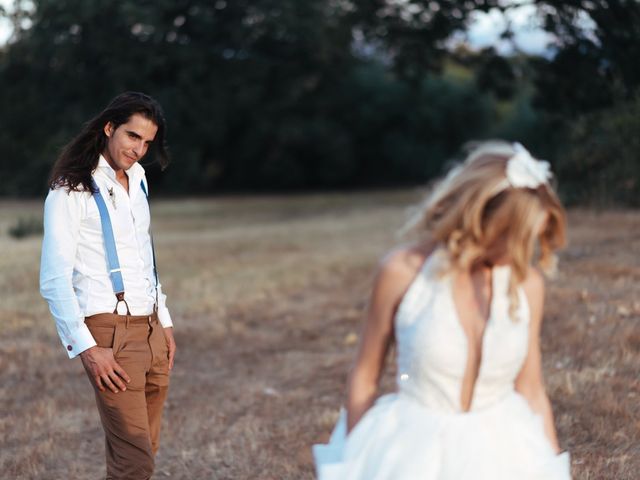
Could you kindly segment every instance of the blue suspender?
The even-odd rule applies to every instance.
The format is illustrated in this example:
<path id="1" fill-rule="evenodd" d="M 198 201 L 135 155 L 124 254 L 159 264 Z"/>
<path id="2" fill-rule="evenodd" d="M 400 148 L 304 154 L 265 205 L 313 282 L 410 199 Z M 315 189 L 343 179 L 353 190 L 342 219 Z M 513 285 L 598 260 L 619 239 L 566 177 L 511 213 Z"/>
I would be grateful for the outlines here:
<path id="1" fill-rule="evenodd" d="M 117 299 L 116 307 L 113 313 L 117 313 L 117 307 L 120 301 L 124 301 L 127 308 L 127 314 L 130 315 L 129 308 L 124 297 L 124 285 L 119 262 L 113 230 L 108 210 L 98 187 L 94 179 L 92 177 L 92 185 L 94 189 L 93 196 L 99 210 L 109 273 L 114 293 Z M 151 241 L 156 292 L 156 307 L 157 305 L 157 291 L 158 279 L 155 256 L 155 252 L 153 244 L 153 239 L 151 236 Z M 148 197 L 146 188 L 142 179 L 140 185 L 146 197 Z"/>
<path id="2" fill-rule="evenodd" d="M 112 227 L 109 214 L 106 205 L 98 187 L 94 179 L 92 179 L 92 185 L 94 189 L 93 197 L 96 202 L 100 215 L 108 267 L 111 281 L 114 293 L 118 301 L 114 314 L 117 310 L 117 306 L 120 301 L 124 301 L 124 286 Z"/>
<path id="3" fill-rule="evenodd" d="M 150 241 L 152 250 L 153 266 L 155 282 L 156 292 L 156 308 L 158 303 L 158 294 L 157 290 L 158 284 L 158 277 L 155 252 L 153 237 L 151 233 L 151 229 L 149 229 Z M 143 179 L 140 183 L 141 188 L 145 195 L 148 202 L 148 194 Z"/>

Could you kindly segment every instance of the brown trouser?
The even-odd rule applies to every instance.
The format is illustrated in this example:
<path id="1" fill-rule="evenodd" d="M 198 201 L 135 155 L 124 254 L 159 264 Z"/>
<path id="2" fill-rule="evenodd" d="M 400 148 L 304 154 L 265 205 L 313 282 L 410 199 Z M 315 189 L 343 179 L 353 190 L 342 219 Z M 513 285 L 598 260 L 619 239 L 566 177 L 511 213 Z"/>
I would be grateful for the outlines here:
<path id="1" fill-rule="evenodd" d="M 84 320 L 99 347 L 112 347 L 116 360 L 132 379 L 124 392 L 114 393 L 108 389 L 102 393 L 94 386 L 97 404 L 105 434 L 106 446 L 107 480 L 143 480 L 151 478 L 154 468 L 154 457 L 158 449 L 162 410 L 169 386 L 168 350 L 162 327 L 155 313 L 149 316 L 120 315 L 106 313 L 89 316 Z"/>

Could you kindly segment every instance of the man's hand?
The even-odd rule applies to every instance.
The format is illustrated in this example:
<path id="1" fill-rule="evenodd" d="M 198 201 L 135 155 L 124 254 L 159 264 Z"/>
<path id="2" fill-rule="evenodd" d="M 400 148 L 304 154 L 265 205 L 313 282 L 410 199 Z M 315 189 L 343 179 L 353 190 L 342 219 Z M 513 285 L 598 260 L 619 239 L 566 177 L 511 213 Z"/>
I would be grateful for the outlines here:
<path id="1" fill-rule="evenodd" d="M 112 349 L 102 347 L 94 346 L 80 353 L 81 360 L 88 375 L 100 391 L 106 391 L 105 387 L 115 393 L 126 390 L 126 383 L 131 382 L 130 378 L 125 371 L 115 360 Z"/>
<path id="2" fill-rule="evenodd" d="M 173 334 L 173 327 L 168 327 L 163 329 L 168 348 L 169 370 L 172 370 L 174 364 L 174 360 L 176 349 L 176 345 Z"/>

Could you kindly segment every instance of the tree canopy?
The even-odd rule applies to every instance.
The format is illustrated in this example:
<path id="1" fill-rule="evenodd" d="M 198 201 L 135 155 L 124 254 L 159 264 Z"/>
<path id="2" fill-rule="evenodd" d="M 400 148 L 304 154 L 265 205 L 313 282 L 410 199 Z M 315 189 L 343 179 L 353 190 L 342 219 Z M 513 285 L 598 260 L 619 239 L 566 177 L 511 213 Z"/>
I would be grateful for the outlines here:
<path id="1" fill-rule="evenodd" d="M 510 2 L 486 1 L 360 0 L 157 0 L 99 2 L 92 0 L 18 0 L 9 16 L 15 26 L 14 37 L 0 53 L 0 174 L 12 180 L 0 186 L 0 195 L 25 196 L 44 192 L 47 173 L 60 148 L 119 91 L 138 90 L 151 94 L 163 104 L 169 123 L 168 139 L 174 162 L 165 175 L 150 167 L 155 187 L 166 193 L 209 193 L 224 190 L 276 190 L 338 188 L 423 182 L 438 173 L 465 140 L 496 135 L 531 139 L 539 150 L 549 154 L 566 150 L 572 136 L 569 121 L 576 115 L 588 115 L 614 107 L 635 97 L 640 79 L 637 57 L 640 40 L 637 2 L 611 1 L 535 2 L 546 29 L 557 37 L 556 53 L 549 58 L 500 57 L 494 50 L 469 53 L 466 63 L 452 51 L 451 37 L 465 30 L 474 12 L 511 8 Z"/>

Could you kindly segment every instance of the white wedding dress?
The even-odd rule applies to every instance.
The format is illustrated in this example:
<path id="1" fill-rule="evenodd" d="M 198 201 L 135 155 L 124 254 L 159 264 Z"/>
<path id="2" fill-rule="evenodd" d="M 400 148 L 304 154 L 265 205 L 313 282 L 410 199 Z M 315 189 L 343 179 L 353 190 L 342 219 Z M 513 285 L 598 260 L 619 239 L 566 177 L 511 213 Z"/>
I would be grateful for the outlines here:
<path id="1" fill-rule="evenodd" d="M 510 303 L 507 293 L 510 271 L 509 267 L 494 267 L 492 277 L 493 287 L 490 314 L 482 342 L 482 358 L 469 412 L 463 411 L 460 403 L 462 381 L 466 366 L 467 338 L 458 319 L 452 293 L 452 275 L 440 274 L 440 263 L 446 260 L 444 251 L 439 250 L 430 256 L 402 299 L 395 318 L 395 336 L 397 343 L 397 393 L 382 396 L 365 414 L 347 437 L 346 432 L 346 416 L 343 410 L 328 444 L 313 446 L 318 480 L 570 480 L 570 465 L 568 452 L 556 455 L 544 432 L 542 418 L 531 410 L 526 400 L 514 390 L 514 381 L 525 359 L 528 343 L 529 308 L 524 292 L 518 291 L 520 301 L 516 320 L 511 319 L 508 312 Z"/>

